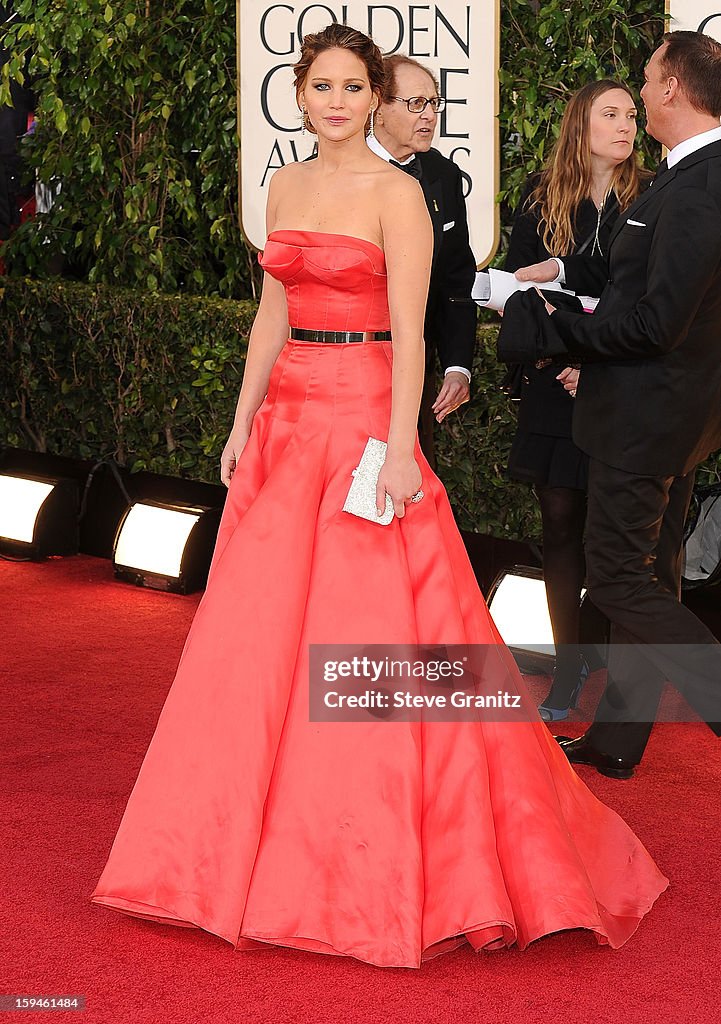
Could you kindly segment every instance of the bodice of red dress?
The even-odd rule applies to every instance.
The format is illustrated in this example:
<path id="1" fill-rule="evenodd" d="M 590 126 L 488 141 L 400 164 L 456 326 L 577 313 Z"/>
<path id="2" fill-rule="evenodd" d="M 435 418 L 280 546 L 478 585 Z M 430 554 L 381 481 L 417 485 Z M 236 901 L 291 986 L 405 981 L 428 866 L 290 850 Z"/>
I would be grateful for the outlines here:
<path id="1" fill-rule="evenodd" d="M 324 331 L 386 331 L 390 329 L 387 289 L 387 274 L 383 250 L 373 242 L 353 236 L 306 230 L 278 230 L 270 233 L 264 252 L 259 255 L 259 262 L 265 271 L 283 283 L 286 292 L 290 327 Z"/>

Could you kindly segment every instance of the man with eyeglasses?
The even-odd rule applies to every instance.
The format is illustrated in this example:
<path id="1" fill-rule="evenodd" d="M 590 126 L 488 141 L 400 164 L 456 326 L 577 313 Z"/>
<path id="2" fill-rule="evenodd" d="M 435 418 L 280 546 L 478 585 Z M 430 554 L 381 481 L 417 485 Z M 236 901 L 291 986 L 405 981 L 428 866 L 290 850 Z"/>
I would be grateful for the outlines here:
<path id="1" fill-rule="evenodd" d="M 368 144 L 377 155 L 400 166 L 419 180 L 433 224 L 434 250 L 425 325 L 426 354 L 426 379 L 421 406 L 419 433 L 422 448 L 430 463 L 434 466 L 433 419 L 439 422 L 469 399 L 476 326 L 475 306 L 450 302 L 451 298 L 470 295 L 476 271 L 476 263 L 469 244 L 467 217 L 461 174 L 456 164 L 431 147 L 439 114 L 446 102 L 439 95 L 438 84 L 430 71 L 416 61 L 401 54 L 395 54 L 385 59 L 389 77 L 385 94 L 375 117 L 375 137 L 369 137 Z M 436 352 L 444 372 L 444 381 L 439 393 L 435 394 L 435 370 Z"/>

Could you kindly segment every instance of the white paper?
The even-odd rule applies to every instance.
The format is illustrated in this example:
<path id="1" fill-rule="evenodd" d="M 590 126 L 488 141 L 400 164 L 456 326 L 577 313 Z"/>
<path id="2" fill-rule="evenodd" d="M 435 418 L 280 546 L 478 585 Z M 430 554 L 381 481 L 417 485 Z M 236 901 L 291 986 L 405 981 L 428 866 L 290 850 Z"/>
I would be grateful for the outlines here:
<path id="1" fill-rule="evenodd" d="M 508 298 L 517 291 L 523 291 L 535 288 L 539 288 L 545 291 L 556 291 L 575 296 L 577 293 L 562 287 L 558 282 L 521 282 L 511 273 L 497 269 L 490 268 L 486 271 L 477 272 L 473 289 L 471 295 L 478 305 L 482 307 L 502 311 Z M 598 299 L 587 296 L 577 296 L 581 302 L 585 311 L 591 312 L 595 309 Z"/>

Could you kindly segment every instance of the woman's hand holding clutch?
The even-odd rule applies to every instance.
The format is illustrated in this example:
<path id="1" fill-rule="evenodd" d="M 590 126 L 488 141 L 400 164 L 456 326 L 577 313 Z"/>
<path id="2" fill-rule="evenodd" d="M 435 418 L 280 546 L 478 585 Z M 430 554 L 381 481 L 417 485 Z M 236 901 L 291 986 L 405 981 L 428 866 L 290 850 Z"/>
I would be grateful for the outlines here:
<path id="1" fill-rule="evenodd" d="M 422 477 L 418 464 L 412 456 L 408 457 L 393 456 L 389 451 L 378 477 L 376 492 L 376 505 L 380 515 L 385 508 L 385 493 L 389 494 L 393 502 L 395 514 L 399 519 L 405 515 L 406 503 L 420 501 Z"/>

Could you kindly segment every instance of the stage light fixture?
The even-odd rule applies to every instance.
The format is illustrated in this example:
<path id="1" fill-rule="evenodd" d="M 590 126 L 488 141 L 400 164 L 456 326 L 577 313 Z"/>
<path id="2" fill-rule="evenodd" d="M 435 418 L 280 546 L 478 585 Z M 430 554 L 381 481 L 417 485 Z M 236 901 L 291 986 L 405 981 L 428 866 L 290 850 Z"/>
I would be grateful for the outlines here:
<path id="1" fill-rule="evenodd" d="M 488 605 L 495 623 L 505 643 L 510 649 L 523 672 L 549 672 L 552 668 L 555 651 L 545 585 L 541 569 L 524 566 L 515 566 L 499 573 L 489 593 Z"/>
<path id="2" fill-rule="evenodd" d="M 78 552 L 78 513 L 79 499 L 77 482 L 73 480 L 47 478 L 0 473 L 0 552 L 6 556 L 36 560 L 52 555 L 72 555 Z"/>
<path id="3" fill-rule="evenodd" d="M 142 501 L 131 504 L 120 524 L 114 547 L 113 562 L 116 577 L 142 586 L 178 593 L 188 593 L 205 585 L 220 518 L 220 510 L 177 503 L 167 504 L 151 501 Z"/>

